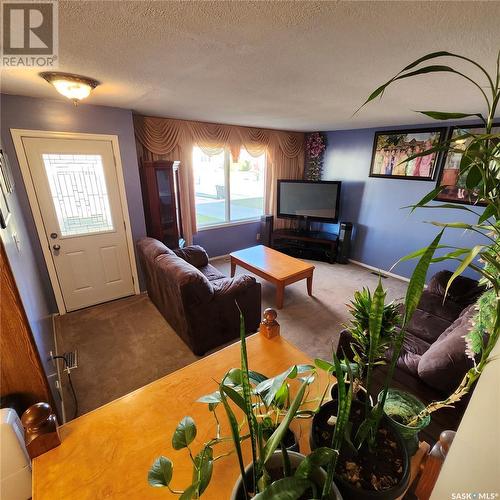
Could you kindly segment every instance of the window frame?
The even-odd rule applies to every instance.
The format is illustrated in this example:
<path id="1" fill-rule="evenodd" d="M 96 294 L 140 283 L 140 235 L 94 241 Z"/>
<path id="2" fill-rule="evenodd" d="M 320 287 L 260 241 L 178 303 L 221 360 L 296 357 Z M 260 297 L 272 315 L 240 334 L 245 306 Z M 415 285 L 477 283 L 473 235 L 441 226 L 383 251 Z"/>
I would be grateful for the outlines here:
<path id="1" fill-rule="evenodd" d="M 224 148 L 224 182 L 225 208 L 224 212 L 225 220 L 224 222 L 211 223 L 200 225 L 197 222 L 197 231 L 199 232 L 214 229 L 227 227 L 254 223 L 260 221 L 260 217 L 265 213 L 264 206 L 263 208 L 261 216 L 235 220 L 234 221 L 230 220 L 231 212 L 230 206 L 231 204 L 230 173 L 231 163 L 231 152 L 229 148 Z M 267 165 L 267 153 L 264 153 L 265 162 L 263 175 L 265 179 Z M 264 181 L 263 190 L 263 199 L 265 202 L 266 188 L 266 184 Z M 195 215 L 196 213 L 196 202 L 195 204 Z M 240 151 L 245 149 L 243 146 Z M 202 149 L 195 145 L 193 148 L 197 147 Z"/>

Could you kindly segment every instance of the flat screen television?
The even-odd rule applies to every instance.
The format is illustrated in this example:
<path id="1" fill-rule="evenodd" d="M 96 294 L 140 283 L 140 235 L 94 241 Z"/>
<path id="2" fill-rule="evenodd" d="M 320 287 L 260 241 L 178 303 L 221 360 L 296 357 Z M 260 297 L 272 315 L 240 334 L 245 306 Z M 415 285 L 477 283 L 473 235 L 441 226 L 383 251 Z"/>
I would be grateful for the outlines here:
<path id="1" fill-rule="evenodd" d="M 339 205 L 341 185 L 341 181 L 317 181 L 295 180 L 277 180 L 277 217 L 281 218 L 304 219 L 308 221 L 315 221 L 337 223 L 339 216 Z"/>

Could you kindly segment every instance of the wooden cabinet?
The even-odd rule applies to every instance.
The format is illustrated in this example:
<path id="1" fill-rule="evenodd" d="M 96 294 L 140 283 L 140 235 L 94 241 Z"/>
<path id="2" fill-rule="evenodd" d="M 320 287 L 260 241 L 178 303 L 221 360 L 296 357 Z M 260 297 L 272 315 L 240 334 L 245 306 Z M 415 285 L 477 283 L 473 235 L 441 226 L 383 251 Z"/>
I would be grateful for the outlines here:
<path id="1" fill-rule="evenodd" d="M 54 410 L 58 410 L 51 395 L 49 386 L 32 333 L 2 242 L 0 241 L 0 350 L 2 359 L 0 365 L 0 398 L 2 407 L 11 407 L 15 409 L 19 416 L 31 405 L 41 401 L 48 402 Z"/>
<path id="2" fill-rule="evenodd" d="M 147 235 L 161 241 L 171 249 L 182 248 L 184 244 L 180 204 L 179 177 L 179 161 L 142 161 L 140 172 L 146 224 Z"/>

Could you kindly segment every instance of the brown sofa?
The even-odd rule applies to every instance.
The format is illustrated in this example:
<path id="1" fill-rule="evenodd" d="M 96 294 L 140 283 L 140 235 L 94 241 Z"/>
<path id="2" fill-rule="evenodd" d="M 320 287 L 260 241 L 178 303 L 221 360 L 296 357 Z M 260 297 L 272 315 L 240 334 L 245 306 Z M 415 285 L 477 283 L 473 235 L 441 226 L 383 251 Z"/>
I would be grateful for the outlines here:
<path id="1" fill-rule="evenodd" d="M 208 262 L 208 257 L 204 249 L 196 245 L 173 251 L 159 241 L 152 238 L 143 238 L 137 242 L 138 254 L 145 277 L 149 297 L 167 321 L 195 354 L 200 355 L 239 336 L 239 313 L 236 301 L 243 314 L 247 333 L 257 331 L 261 316 L 261 286 L 252 276 L 244 275 L 233 278 L 227 278 Z"/>
<path id="2" fill-rule="evenodd" d="M 392 385 L 413 394 L 425 403 L 442 399 L 450 394 L 458 385 L 469 368 L 473 366 L 472 360 L 468 358 L 465 352 L 466 347 L 464 337 L 470 329 L 470 322 L 475 310 L 473 305 L 484 290 L 475 280 L 459 276 L 452 284 L 445 301 L 444 294 L 447 283 L 452 274 L 450 271 L 442 271 L 434 275 L 423 293 L 416 310 L 408 326 L 402 351 L 397 363 Z M 456 430 L 463 414 L 466 405 L 462 403 L 455 409 L 443 409 L 433 415 L 432 424 L 425 432 L 430 440 L 437 440 L 440 432 L 446 429 Z M 352 339 L 348 331 L 342 331 L 337 351 L 340 356 L 343 350 L 349 358 L 353 355 L 350 346 Z M 375 371 L 375 385 L 374 396 L 382 389 L 388 366 L 382 366 Z M 389 360 L 392 353 L 388 351 L 385 358 Z"/>

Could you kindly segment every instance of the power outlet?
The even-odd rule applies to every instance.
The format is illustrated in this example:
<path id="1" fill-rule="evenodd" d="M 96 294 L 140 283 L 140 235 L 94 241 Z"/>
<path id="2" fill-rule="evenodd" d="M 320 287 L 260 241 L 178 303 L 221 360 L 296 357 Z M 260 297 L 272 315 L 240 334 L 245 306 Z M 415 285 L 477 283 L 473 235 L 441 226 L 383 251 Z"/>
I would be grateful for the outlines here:
<path id="1" fill-rule="evenodd" d="M 256 241 L 260 241 L 261 237 L 260 233 L 257 233 L 256 237 Z"/>

